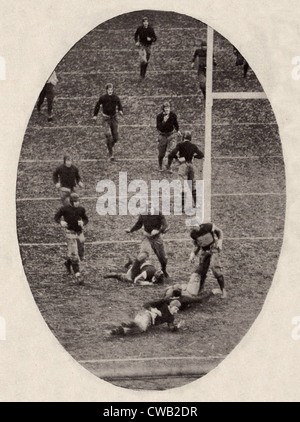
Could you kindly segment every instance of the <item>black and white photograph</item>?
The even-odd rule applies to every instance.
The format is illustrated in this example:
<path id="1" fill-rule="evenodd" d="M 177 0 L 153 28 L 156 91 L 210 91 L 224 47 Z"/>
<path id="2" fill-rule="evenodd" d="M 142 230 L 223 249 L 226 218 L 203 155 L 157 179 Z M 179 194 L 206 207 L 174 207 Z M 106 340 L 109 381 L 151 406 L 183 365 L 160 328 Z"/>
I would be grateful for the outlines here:
<path id="1" fill-rule="evenodd" d="M 32 296 L 35 317 L 40 316 L 44 322 L 43 328 L 83 374 L 88 373 L 95 382 L 126 394 L 149 393 L 164 392 L 175 399 L 176 393 L 186 387 L 194 391 L 193 399 L 197 401 L 196 385 L 219 372 L 219 368 L 245 340 L 268 301 L 283 249 L 288 205 L 286 156 L 278 116 L 269 95 L 270 83 L 266 90 L 259 76 L 267 66 L 271 75 L 278 71 L 269 63 L 256 64 L 247 53 L 246 43 L 252 43 L 254 52 L 263 57 L 264 43 L 243 33 L 246 41 L 234 42 L 215 20 L 206 18 L 213 14 L 206 4 L 203 15 L 175 7 L 155 7 L 150 2 L 142 8 L 137 4 L 103 19 L 79 37 L 53 65 L 41 84 L 34 86 L 35 93 L 23 131 L 15 172 L 15 222 L 18 253 L 27 286 L 21 289 Z M 300 321 L 294 312 L 289 319 L 286 337 L 296 345 L 289 334 Z M 231 375 L 233 383 L 241 368 L 241 360 Z M 55 51 L 56 45 L 52 41 L 45 48 Z M 244 26 L 239 20 L 236 25 L 242 35 Z M 297 275 L 283 262 L 281 274 L 287 269 Z M 282 302 L 278 310 L 282 311 L 290 305 Z M 265 347 L 258 345 L 257 353 L 264 354 Z M 218 401 L 223 401 L 223 392 L 219 391 Z M 275 312 L 269 314 L 270 325 Z M 293 67 L 290 60 L 290 79 Z M 241 400 L 248 400 L 245 392 Z"/>

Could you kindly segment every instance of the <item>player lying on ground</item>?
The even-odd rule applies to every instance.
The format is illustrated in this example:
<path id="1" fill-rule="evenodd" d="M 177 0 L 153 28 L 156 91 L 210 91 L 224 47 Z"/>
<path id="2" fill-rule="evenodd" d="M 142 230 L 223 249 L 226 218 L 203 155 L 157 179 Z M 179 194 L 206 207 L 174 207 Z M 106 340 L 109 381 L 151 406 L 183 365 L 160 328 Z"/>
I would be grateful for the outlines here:
<path id="1" fill-rule="evenodd" d="M 112 278 L 121 281 L 133 283 L 139 285 L 153 285 L 163 283 L 164 277 L 162 270 L 157 270 L 155 266 L 150 261 L 148 252 L 143 252 L 138 255 L 134 260 L 130 258 L 128 262 L 125 266 L 128 270 L 126 273 L 111 273 L 104 276 L 105 279 Z"/>
<path id="2" fill-rule="evenodd" d="M 202 304 L 207 302 L 211 297 L 223 293 L 219 289 L 215 289 L 205 295 L 199 296 L 193 295 L 189 290 L 189 284 L 176 284 L 173 286 L 169 286 L 165 291 L 163 300 L 167 302 L 174 300 L 180 301 L 181 305 L 180 310 L 182 311 L 188 308 L 192 305 L 198 303 Z"/>
<path id="3" fill-rule="evenodd" d="M 133 320 L 128 322 L 124 322 L 115 328 L 109 331 L 109 335 L 116 335 L 139 334 L 148 331 L 151 327 L 161 325 L 167 322 L 168 327 L 171 331 L 175 331 L 182 325 L 179 323 L 175 325 L 175 316 L 178 312 L 181 305 L 178 300 L 174 300 L 169 303 L 163 300 L 158 302 L 152 302 L 144 304 L 143 309 L 139 311 Z"/>

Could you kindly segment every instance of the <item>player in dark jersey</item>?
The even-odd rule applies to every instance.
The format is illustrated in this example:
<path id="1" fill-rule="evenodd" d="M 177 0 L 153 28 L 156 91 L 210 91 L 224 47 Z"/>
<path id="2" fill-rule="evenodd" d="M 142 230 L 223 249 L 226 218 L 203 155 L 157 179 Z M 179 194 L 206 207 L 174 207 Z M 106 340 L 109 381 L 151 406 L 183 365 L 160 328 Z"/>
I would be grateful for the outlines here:
<path id="1" fill-rule="evenodd" d="M 180 322 L 177 324 L 175 324 L 175 316 L 178 312 L 181 305 L 178 300 L 174 300 L 168 303 L 164 300 L 159 301 L 151 302 L 144 304 L 143 309 L 139 311 L 133 320 L 128 322 L 124 322 L 115 328 L 109 331 L 109 335 L 116 335 L 139 334 L 148 331 L 150 327 L 155 326 L 161 325 L 167 322 L 169 330 L 173 331 L 177 331 L 181 326 Z"/>
<path id="2" fill-rule="evenodd" d="M 106 94 L 101 96 L 95 106 L 93 119 L 96 121 L 101 105 L 102 107 L 102 123 L 105 130 L 105 134 L 107 146 L 111 162 L 114 160 L 113 149 L 114 145 L 118 142 L 119 138 L 118 129 L 117 112 L 123 117 L 123 108 L 119 97 L 114 93 L 114 86 L 110 83 L 106 85 Z"/>
<path id="3" fill-rule="evenodd" d="M 151 262 L 149 259 L 149 253 L 145 252 L 138 255 L 138 257 L 134 260 L 130 258 L 125 266 L 128 270 L 127 273 L 111 273 L 104 276 L 105 279 L 112 278 L 121 281 L 133 283 L 137 285 L 154 285 L 158 284 L 163 283 L 164 280 L 162 271 L 157 269 Z"/>
<path id="4" fill-rule="evenodd" d="M 171 106 L 169 102 L 165 102 L 162 106 L 162 112 L 157 115 L 156 120 L 156 127 L 158 131 L 158 153 L 159 171 L 163 171 L 163 160 L 168 149 L 169 153 L 174 147 L 176 143 L 176 139 L 181 136 L 181 132 L 179 130 L 179 126 L 177 116 L 172 110 L 171 112 Z"/>
<path id="5" fill-rule="evenodd" d="M 179 300 L 181 304 L 180 311 L 184 311 L 185 309 L 190 308 L 191 305 L 196 304 L 203 304 L 207 302 L 210 298 L 217 295 L 221 293 L 219 289 L 214 289 L 210 292 L 206 294 L 200 296 L 192 294 L 194 290 L 193 287 L 193 281 L 192 283 L 182 284 L 176 284 L 172 286 L 167 287 L 164 293 L 164 300 L 168 301 L 175 300 Z"/>
<path id="6" fill-rule="evenodd" d="M 83 231 L 83 227 L 88 224 L 88 218 L 85 209 L 79 205 L 79 196 L 75 193 L 71 193 L 70 198 L 70 203 L 60 208 L 55 215 L 55 221 L 61 225 L 65 230 L 65 234 L 67 241 L 67 258 L 65 265 L 70 275 L 71 273 L 71 269 L 73 269 L 77 282 L 82 285 L 83 281 L 80 272 L 80 261 L 83 260 L 84 254 L 84 245 L 85 239 Z"/>
<path id="7" fill-rule="evenodd" d="M 223 237 L 223 231 L 217 227 L 212 223 L 207 223 L 205 224 L 201 224 L 198 229 L 193 229 L 190 234 L 194 244 L 194 248 L 190 257 L 190 262 L 194 263 L 196 256 L 199 256 L 199 265 L 191 276 L 189 283 L 190 285 L 190 292 L 195 295 L 199 294 L 203 289 L 209 268 L 212 270 L 213 274 L 217 280 L 222 293 L 222 298 L 226 298 L 227 296 L 220 258 L 220 253 L 222 249 Z"/>
<path id="8" fill-rule="evenodd" d="M 195 177 L 195 173 L 193 165 L 193 159 L 204 159 L 204 154 L 195 144 L 191 142 L 192 136 L 190 131 L 186 131 L 183 135 L 183 141 L 177 144 L 177 145 L 169 155 L 167 169 L 171 172 L 171 166 L 173 159 L 176 159 L 179 164 L 179 168 L 178 175 L 182 181 L 187 180 L 191 181 L 192 193 L 193 199 L 196 206 L 196 188 L 195 184 L 196 182 Z M 184 204 L 184 192 L 183 194 L 183 206 Z"/>
<path id="9" fill-rule="evenodd" d="M 206 80 L 207 58 L 207 42 L 202 40 L 200 48 L 195 50 L 192 61 L 192 68 L 196 67 L 200 85 L 200 88 L 203 94 L 205 100 L 206 96 Z M 214 57 L 213 60 L 213 65 L 216 66 L 216 61 Z"/>
<path id="10" fill-rule="evenodd" d="M 156 42 L 157 38 L 154 30 L 149 24 L 148 18 L 144 17 L 142 20 L 142 25 L 138 27 L 135 33 L 134 37 L 136 45 L 139 49 L 139 55 L 141 63 L 140 64 L 140 72 L 141 80 L 145 78 L 146 73 L 150 58 L 151 54 L 151 49 L 152 43 Z"/>
<path id="11" fill-rule="evenodd" d="M 82 183 L 78 168 L 72 164 L 72 159 L 70 155 L 65 155 L 63 158 L 63 163 L 61 166 L 57 167 L 53 174 L 53 181 L 58 189 L 60 189 L 60 193 L 62 202 L 65 206 L 69 202 L 70 194 L 76 190 L 74 189 L 78 186 L 82 188 L 84 187 L 83 183 Z"/>
<path id="12" fill-rule="evenodd" d="M 243 69 L 244 79 L 245 77 L 246 79 L 249 68 L 249 64 L 248 63 L 238 50 L 234 47 L 233 48 L 233 52 L 236 57 L 236 66 L 243 66 Z"/>
<path id="13" fill-rule="evenodd" d="M 168 278 L 169 276 L 166 270 L 167 264 L 167 257 L 165 252 L 164 243 L 161 235 L 167 232 L 168 228 L 167 224 L 166 219 L 160 211 L 157 215 L 150 212 L 145 215 L 141 214 L 137 222 L 131 229 L 127 229 L 125 233 L 132 233 L 139 230 L 143 227 L 144 229 L 144 238 L 141 245 L 140 249 L 140 253 L 146 252 L 150 256 L 152 249 L 157 257 L 161 265 L 161 268 L 165 277 Z"/>

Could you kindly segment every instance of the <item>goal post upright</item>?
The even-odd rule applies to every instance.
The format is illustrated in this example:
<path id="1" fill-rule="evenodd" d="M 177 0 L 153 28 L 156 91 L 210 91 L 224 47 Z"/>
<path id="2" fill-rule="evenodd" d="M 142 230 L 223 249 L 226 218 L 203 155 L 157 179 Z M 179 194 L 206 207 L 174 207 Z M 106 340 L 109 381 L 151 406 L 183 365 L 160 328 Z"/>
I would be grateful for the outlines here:
<path id="1" fill-rule="evenodd" d="M 212 132 L 212 117 L 213 95 L 212 89 L 213 87 L 213 53 L 214 35 L 214 31 L 209 25 L 207 28 L 207 59 L 206 82 L 206 89 L 205 112 L 205 135 L 204 158 L 203 172 L 204 188 L 204 222 L 209 222 L 211 219 L 211 154 Z"/>

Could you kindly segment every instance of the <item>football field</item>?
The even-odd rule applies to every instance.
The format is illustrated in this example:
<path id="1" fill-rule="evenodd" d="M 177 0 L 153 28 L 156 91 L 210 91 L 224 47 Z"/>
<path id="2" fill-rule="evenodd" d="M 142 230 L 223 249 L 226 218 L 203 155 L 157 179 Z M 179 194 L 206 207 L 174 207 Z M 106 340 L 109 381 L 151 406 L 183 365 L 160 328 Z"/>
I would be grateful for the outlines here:
<path id="1" fill-rule="evenodd" d="M 278 127 L 269 101 L 265 99 L 214 99 L 212 113 L 211 208 L 212 220 L 224 233 L 222 260 L 229 299 L 223 300 L 216 296 L 205 304 L 195 306 L 178 314 L 177 319 L 185 321 L 184 328 L 175 333 L 169 332 L 166 326 L 158 327 L 138 337 L 109 338 L 104 330 L 135 315 L 144 302 L 161 298 L 166 285 L 188 281 L 193 268 L 188 259 L 192 246 L 184 216 L 167 216 L 170 230 L 164 237 L 169 258 L 168 269 L 170 276 L 164 286 L 137 287 L 102 278 L 105 273 L 122 269 L 128 254 L 137 254 L 142 233 L 126 234 L 124 229 L 132 227 L 138 217 L 131 216 L 99 216 L 96 211 L 98 181 L 107 179 L 118 182 L 120 172 L 127 172 L 128 181 L 139 179 L 146 181 L 176 178 L 176 174 L 158 173 L 156 117 L 164 101 L 170 101 L 172 109 L 177 115 L 181 131 L 191 130 L 194 142 L 204 151 L 205 107 L 196 72 L 191 69 L 191 60 L 202 39 L 206 39 L 207 29 L 204 24 L 187 16 L 166 12 L 147 11 L 122 15 L 100 25 L 79 41 L 57 66 L 56 71 L 59 79 L 54 106 L 54 121 L 52 125 L 34 109 L 26 131 L 20 157 L 17 185 L 17 229 L 24 269 L 34 297 L 43 317 L 62 346 L 78 361 L 93 373 L 118 385 L 134 389 L 164 389 L 179 386 L 205 374 L 230 353 L 247 332 L 260 312 L 273 278 L 282 245 L 285 210 L 285 172 Z M 82 264 L 85 286 L 76 286 L 63 265 L 66 249 L 63 231 L 54 221 L 55 212 L 62 205 L 51 174 L 62 161 L 65 153 L 71 153 L 75 165 L 79 167 L 85 187 L 79 191 L 81 203 L 86 209 L 90 221 L 86 229 L 86 258 Z M 213 92 L 263 92 L 262 88 L 253 71 L 244 80 L 242 68 L 236 66 L 232 46 L 221 34 L 214 33 L 214 55 L 218 65 L 213 72 Z M 108 161 L 103 127 L 92 119 L 95 104 L 108 82 L 112 82 L 124 108 L 124 117 L 119 119 L 120 142 L 115 146 L 116 163 Z M 146 79 L 140 84 L 138 55 L 133 36 L 144 15 L 148 16 L 158 38 L 154 45 Z M 219 286 L 210 272 L 205 287 L 206 292 Z"/>

